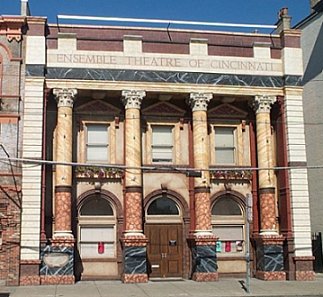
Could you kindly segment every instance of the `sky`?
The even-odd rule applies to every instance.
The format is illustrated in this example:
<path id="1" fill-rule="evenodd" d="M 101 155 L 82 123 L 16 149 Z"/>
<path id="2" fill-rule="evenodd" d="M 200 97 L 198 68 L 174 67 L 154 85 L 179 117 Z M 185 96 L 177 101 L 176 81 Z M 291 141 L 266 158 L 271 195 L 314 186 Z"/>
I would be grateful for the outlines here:
<path id="1" fill-rule="evenodd" d="M 292 16 L 292 25 L 294 25 L 310 14 L 310 0 L 229 0 L 225 1 L 221 0 L 119 0 L 28 0 L 32 16 L 43 16 L 47 17 L 50 23 L 56 23 L 56 15 L 71 15 L 92 16 L 157 19 L 194 21 L 234 23 L 272 25 L 276 23 L 279 10 L 284 7 L 289 7 L 289 16 Z M 15 15 L 20 14 L 20 0 L 0 0 L 0 15 Z M 71 21 L 63 20 L 59 22 L 69 23 Z"/>

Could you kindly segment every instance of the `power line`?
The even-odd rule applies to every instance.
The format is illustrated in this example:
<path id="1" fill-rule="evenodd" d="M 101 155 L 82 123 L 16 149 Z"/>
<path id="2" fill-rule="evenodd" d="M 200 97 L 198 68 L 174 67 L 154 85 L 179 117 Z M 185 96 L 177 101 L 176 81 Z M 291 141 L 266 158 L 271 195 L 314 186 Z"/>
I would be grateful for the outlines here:
<path id="1" fill-rule="evenodd" d="M 112 168 L 125 170 L 130 169 L 152 170 L 175 171 L 183 172 L 196 171 L 216 171 L 214 170 L 228 171 L 232 170 L 237 171 L 249 171 L 272 170 L 277 171 L 277 170 L 312 169 L 323 169 L 323 165 L 309 165 L 287 166 L 265 167 L 262 168 L 258 167 L 243 166 L 235 167 L 226 167 L 202 168 L 182 167 L 178 167 L 170 165 L 164 165 L 136 166 L 131 166 L 116 164 L 87 163 L 77 162 L 67 162 L 53 161 L 36 159 L 20 158 L 16 158 L 11 157 L 7 158 L 0 158 L 2 162 L 7 160 L 25 163 L 43 165 L 59 165 L 76 167 L 81 166 L 89 167 Z"/>

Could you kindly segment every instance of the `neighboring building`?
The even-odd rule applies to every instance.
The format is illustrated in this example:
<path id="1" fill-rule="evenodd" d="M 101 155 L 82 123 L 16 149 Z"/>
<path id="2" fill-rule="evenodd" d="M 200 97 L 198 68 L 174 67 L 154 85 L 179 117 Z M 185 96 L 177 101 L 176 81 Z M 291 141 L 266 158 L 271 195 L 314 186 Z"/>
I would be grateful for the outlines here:
<path id="1" fill-rule="evenodd" d="M 21 201 L 22 197 L 21 188 L 21 166 L 16 166 L 16 162 L 12 162 L 7 158 L 21 158 L 22 147 L 21 146 L 22 120 L 22 115 L 21 111 L 23 106 L 21 93 L 23 80 L 25 69 L 23 65 L 23 47 L 22 28 L 25 23 L 25 17 L 18 17 L 0 16 L 0 156 L 1 160 L 0 165 L 0 174 L 1 178 L 0 185 L 0 279 L 5 280 L 8 285 L 19 285 L 20 227 L 21 207 Z"/>
<path id="2" fill-rule="evenodd" d="M 323 120 L 323 116 L 321 111 L 323 99 L 323 2 L 322 0 L 311 1 L 312 7 L 312 12 L 309 16 L 295 26 L 302 31 L 301 43 L 303 51 L 304 73 L 303 83 L 304 87 L 304 94 L 303 98 L 306 142 L 307 150 L 307 158 L 309 166 L 317 166 L 320 168 L 308 169 L 309 183 L 310 206 L 311 214 L 311 224 L 314 242 L 313 246 L 316 259 L 315 262 L 315 270 L 319 272 L 323 272 L 322 248 L 322 243 L 323 221 L 322 222 L 323 208 L 322 199 L 323 187 L 320 181 L 323 179 L 323 153 L 322 149 L 323 141 L 322 128 Z"/>
<path id="3" fill-rule="evenodd" d="M 22 153 L 22 194 L 20 284 L 69 284 L 81 279 L 121 279 L 125 282 L 145 282 L 152 278 L 189 278 L 199 281 L 214 281 L 220 276 L 240 276 L 246 273 L 245 256 L 247 239 L 252 241 L 252 276 L 266 280 L 310 280 L 314 279 L 308 194 L 307 169 L 272 169 L 306 165 L 301 78 L 303 73 L 299 31 L 290 28 L 290 18 L 284 8 L 281 12 L 276 34 L 269 34 L 173 29 L 47 24 L 46 18 L 28 16 L 25 40 L 26 79 L 24 83 Z M 247 205 L 250 200 L 252 208 L 250 234 L 246 233 Z"/>

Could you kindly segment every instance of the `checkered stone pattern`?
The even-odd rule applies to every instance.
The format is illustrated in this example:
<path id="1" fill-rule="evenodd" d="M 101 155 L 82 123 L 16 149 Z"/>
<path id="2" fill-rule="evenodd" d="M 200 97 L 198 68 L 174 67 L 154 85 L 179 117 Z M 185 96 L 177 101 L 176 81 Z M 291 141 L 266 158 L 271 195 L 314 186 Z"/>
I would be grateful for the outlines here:
<path id="1" fill-rule="evenodd" d="M 125 194 L 125 207 L 126 211 L 125 228 L 126 231 L 133 231 L 142 230 L 142 197 L 141 193 L 137 192 L 128 192 L 126 193 Z"/>
<path id="2" fill-rule="evenodd" d="M 71 230 L 71 193 L 69 192 L 56 192 L 55 197 L 55 231 L 67 231 Z"/>
<path id="3" fill-rule="evenodd" d="M 195 206 L 196 226 L 196 230 L 210 230 L 211 228 L 211 220 L 210 203 L 209 192 L 197 192 L 199 193 L 195 193 Z"/>

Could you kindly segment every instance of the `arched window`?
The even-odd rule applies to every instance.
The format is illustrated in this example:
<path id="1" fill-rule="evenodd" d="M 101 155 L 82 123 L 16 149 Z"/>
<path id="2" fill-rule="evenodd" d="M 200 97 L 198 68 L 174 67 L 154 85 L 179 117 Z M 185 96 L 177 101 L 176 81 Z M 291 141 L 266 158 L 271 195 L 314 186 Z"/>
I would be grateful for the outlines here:
<path id="1" fill-rule="evenodd" d="M 78 244 L 80 255 L 82 259 L 115 258 L 116 256 L 116 223 L 115 212 L 112 206 L 108 200 L 98 195 L 91 195 L 81 205 L 79 211 L 78 240 Z"/>
<path id="2" fill-rule="evenodd" d="M 145 217 L 146 223 L 165 223 L 163 222 L 172 223 L 182 223 L 182 216 L 181 209 L 175 200 L 171 198 L 166 195 L 161 195 L 148 204 Z"/>
<path id="3" fill-rule="evenodd" d="M 217 252 L 221 255 L 231 255 L 234 253 L 241 253 L 244 251 L 245 231 L 244 206 L 234 196 L 230 195 L 223 195 L 216 200 L 212 207 L 212 229 L 214 234 L 219 238 L 217 244 Z"/>
<path id="4" fill-rule="evenodd" d="M 179 211 L 177 206 L 175 202 L 167 197 L 162 197 L 154 200 L 149 206 L 147 212 L 148 215 L 179 215 Z"/>
<path id="5" fill-rule="evenodd" d="M 107 200 L 98 198 L 96 197 L 97 198 L 87 199 L 85 202 L 82 206 L 80 210 L 80 215 L 83 216 L 112 216 L 113 214 L 113 210 Z"/>

